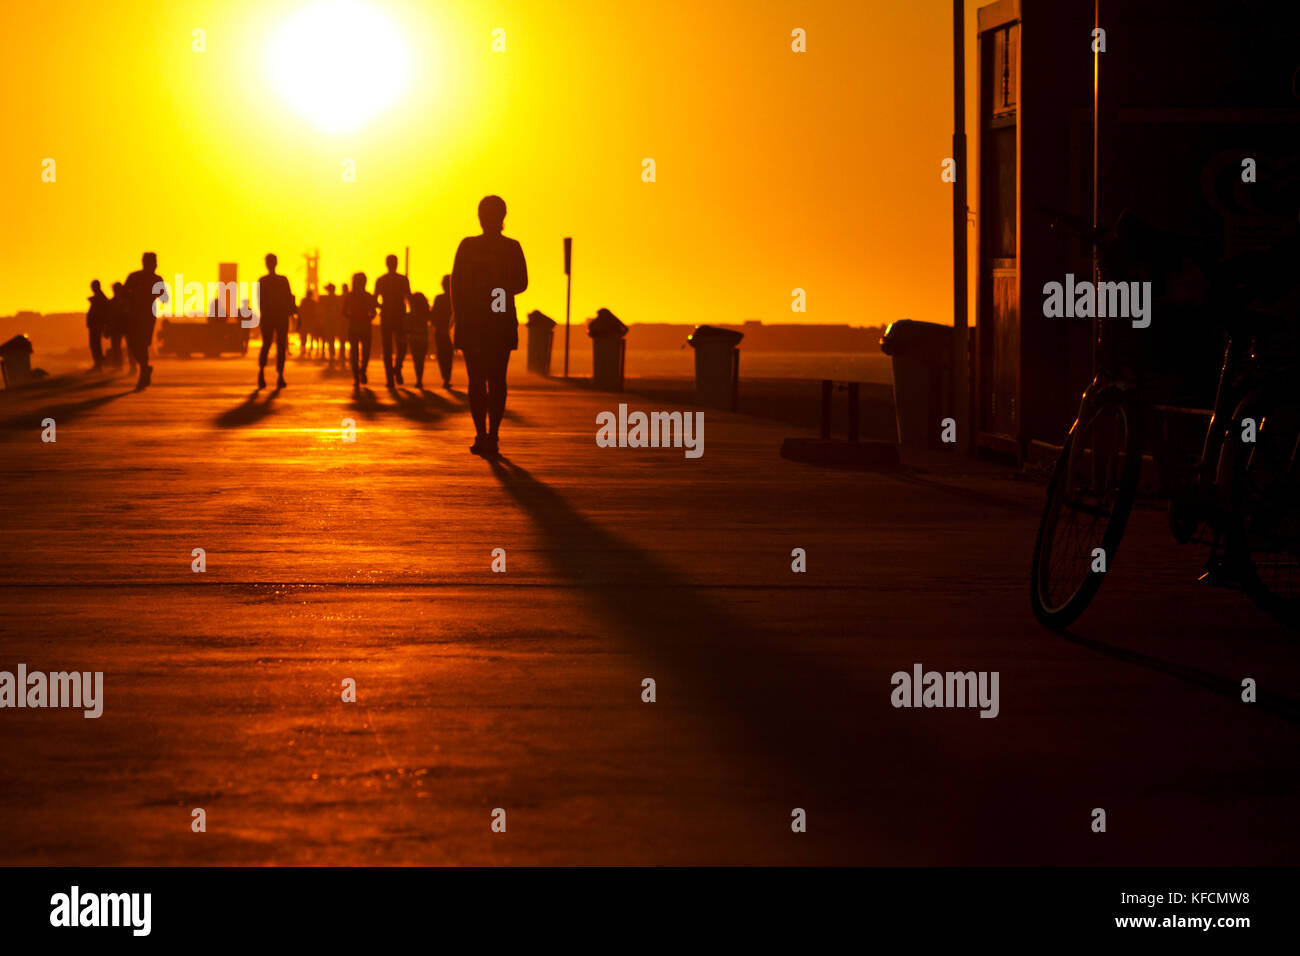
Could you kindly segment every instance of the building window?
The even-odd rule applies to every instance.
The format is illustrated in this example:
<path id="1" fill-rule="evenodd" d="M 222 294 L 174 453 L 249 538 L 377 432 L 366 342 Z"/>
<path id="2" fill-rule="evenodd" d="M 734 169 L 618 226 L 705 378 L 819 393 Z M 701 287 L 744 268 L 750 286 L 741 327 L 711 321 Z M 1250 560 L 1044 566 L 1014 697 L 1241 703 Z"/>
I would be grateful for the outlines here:
<path id="1" fill-rule="evenodd" d="M 994 32 L 994 65 L 993 112 L 995 117 L 1005 114 L 1014 114 L 1017 106 L 1018 24 L 1013 24 Z"/>

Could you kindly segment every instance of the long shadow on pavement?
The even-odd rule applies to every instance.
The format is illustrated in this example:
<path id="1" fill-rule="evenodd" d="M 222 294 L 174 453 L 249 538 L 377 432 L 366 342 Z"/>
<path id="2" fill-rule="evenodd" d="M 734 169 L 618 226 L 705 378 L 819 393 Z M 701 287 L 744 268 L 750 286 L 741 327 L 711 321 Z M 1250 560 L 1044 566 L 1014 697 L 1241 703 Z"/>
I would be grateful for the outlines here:
<path id="1" fill-rule="evenodd" d="M 368 420 L 373 420 L 382 408 L 373 390 L 364 384 L 354 389 L 351 400 L 348 407 L 359 413 Z"/>
<path id="2" fill-rule="evenodd" d="M 17 394 L 37 394 L 43 392 L 54 392 L 67 393 L 84 391 L 109 385 L 119 378 L 124 385 L 127 381 L 134 382 L 137 376 L 111 368 L 97 373 L 88 370 L 64 373 L 24 385 Z"/>
<path id="3" fill-rule="evenodd" d="M 1235 701 L 1241 700 L 1242 687 L 1239 678 L 1222 677 L 1201 669 L 1161 659 L 1076 634 L 1069 630 L 1057 633 L 1065 640 L 1115 660 L 1149 669 L 1216 693 Z M 1293 725 L 1300 726 L 1300 704 L 1269 689 L 1261 692 L 1253 707 Z"/>
<path id="4" fill-rule="evenodd" d="M 240 404 L 216 416 L 214 420 L 215 424 L 224 428 L 247 426 L 257 423 L 274 412 L 273 402 L 280 392 L 275 390 L 268 393 L 264 401 L 259 401 L 260 390 L 255 390 Z"/>
<path id="5" fill-rule="evenodd" d="M 409 420 L 419 423 L 433 423 L 439 421 L 456 408 L 450 402 L 431 391 L 420 392 L 400 387 L 390 390 L 396 411 Z"/>
<path id="6" fill-rule="evenodd" d="M 813 653 L 801 653 L 789 634 L 775 634 L 710 602 L 695 583 L 576 511 L 562 495 L 503 457 L 490 463 L 500 484 L 532 520 L 540 535 L 540 549 L 555 571 L 580 590 L 610 627 L 612 638 L 629 643 L 672 680 L 659 679 L 659 694 L 708 709 L 725 752 L 760 764 L 754 775 L 779 791 L 785 781 L 792 808 L 805 798 L 838 808 L 836 827 L 843 844 L 834 851 L 839 858 L 867 862 L 892 842 L 878 824 L 896 809 L 863 805 L 881 790 L 869 791 L 862 785 L 887 770 L 889 760 L 913 749 L 928 750 L 923 731 L 895 733 L 883 750 L 878 729 L 864 713 L 861 687 L 828 660 Z M 906 824 L 893 817 L 889 830 Z"/>
<path id="7" fill-rule="evenodd" d="M 92 411 L 112 401 L 134 393 L 133 388 L 125 391 L 112 393 L 74 402 L 67 402 L 56 405 L 46 406 L 40 409 L 18 413 L 0 421 L 0 429 L 18 429 L 26 427 L 39 427 L 45 418 L 52 418 L 59 425 Z"/>

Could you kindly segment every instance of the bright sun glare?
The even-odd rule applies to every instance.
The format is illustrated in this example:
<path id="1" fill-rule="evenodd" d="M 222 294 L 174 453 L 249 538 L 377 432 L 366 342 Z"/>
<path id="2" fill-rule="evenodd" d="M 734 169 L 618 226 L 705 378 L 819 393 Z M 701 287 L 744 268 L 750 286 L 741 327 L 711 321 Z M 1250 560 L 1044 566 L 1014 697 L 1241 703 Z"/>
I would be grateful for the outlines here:
<path id="1" fill-rule="evenodd" d="M 322 130 L 333 134 L 355 131 L 369 119 L 393 104 L 408 86 L 409 58 L 404 36 L 381 12 L 353 0 L 321 0 L 292 15 L 277 29 L 268 51 L 271 83 L 283 100 Z"/>

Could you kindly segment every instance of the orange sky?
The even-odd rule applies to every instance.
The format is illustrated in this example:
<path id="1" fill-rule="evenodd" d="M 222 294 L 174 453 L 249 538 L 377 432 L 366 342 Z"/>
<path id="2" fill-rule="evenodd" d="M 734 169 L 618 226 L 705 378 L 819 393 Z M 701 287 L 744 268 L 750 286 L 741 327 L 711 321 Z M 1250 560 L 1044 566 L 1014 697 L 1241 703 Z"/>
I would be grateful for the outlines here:
<path id="1" fill-rule="evenodd" d="M 475 206 L 486 193 L 500 193 L 510 206 L 505 232 L 523 242 L 532 281 L 519 306 L 564 318 L 561 237 L 575 237 L 574 321 L 607 306 L 628 322 L 793 321 L 877 324 L 904 317 L 950 322 L 950 190 L 938 174 L 951 146 L 950 5 L 942 0 L 836 2 L 531 0 L 509 2 L 358 0 L 398 28 L 410 53 L 410 82 L 392 107 L 350 133 L 324 132 L 271 89 L 267 50 L 280 23 L 317 0 L 125 1 L 10 5 L 0 40 L 6 149 L 0 153 L 8 228 L 0 232 L 0 314 L 82 308 L 89 278 L 119 279 L 138 266 L 141 250 L 156 250 L 163 276 L 212 282 L 218 261 L 238 261 L 242 280 L 257 279 L 265 251 L 276 251 L 297 293 L 303 284 L 302 251 L 319 246 L 323 281 L 343 282 L 354 269 L 378 274 L 385 254 L 411 245 L 413 287 L 431 290 L 448 268 L 459 238 L 476 231 Z M 806 29 L 808 53 L 791 52 L 791 29 Z M 789 308 L 794 287 L 807 290 L 807 313 Z M 656 161 L 657 182 L 641 181 L 645 157 Z M 41 182 L 44 159 L 55 159 L 55 183 Z M 192 51 L 193 29 L 205 30 L 206 53 Z M 344 159 L 355 160 L 356 183 L 342 179 Z M 506 52 L 491 49 L 496 28 L 505 29 Z"/>

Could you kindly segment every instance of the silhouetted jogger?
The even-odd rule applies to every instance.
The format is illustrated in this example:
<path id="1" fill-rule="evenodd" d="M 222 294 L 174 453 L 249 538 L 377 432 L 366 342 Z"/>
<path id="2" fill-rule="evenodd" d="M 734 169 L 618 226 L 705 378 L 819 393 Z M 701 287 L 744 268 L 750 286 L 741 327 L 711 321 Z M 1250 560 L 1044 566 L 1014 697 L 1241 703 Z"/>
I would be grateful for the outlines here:
<path id="1" fill-rule="evenodd" d="M 354 273 L 351 290 L 344 296 L 343 313 L 348 325 L 348 338 L 351 366 L 354 377 L 354 389 L 368 382 L 366 368 L 369 361 L 373 338 L 372 321 L 376 313 L 375 297 L 365 290 L 367 278 L 363 272 Z"/>
<path id="2" fill-rule="evenodd" d="M 139 369 L 138 389 L 143 389 L 151 383 L 152 367 L 149 362 L 148 352 L 153 336 L 156 323 L 155 302 L 159 300 L 166 303 L 169 299 L 165 284 L 156 271 L 157 259 L 155 253 L 147 252 L 142 255 L 142 269 L 131 273 L 123 284 L 123 295 L 126 303 L 128 348 L 135 363 Z"/>
<path id="3" fill-rule="evenodd" d="M 260 325 L 262 341 L 259 357 L 258 388 L 266 387 L 264 372 L 273 338 L 276 346 L 277 388 L 283 388 L 287 385 L 283 375 L 288 348 L 288 334 L 290 318 L 295 310 L 295 302 L 287 277 L 276 273 L 277 257 L 273 254 L 267 254 L 265 258 L 268 274 L 259 279 Z"/>
<path id="4" fill-rule="evenodd" d="M 518 325 L 514 297 L 527 288 L 526 262 L 519 242 L 501 235 L 507 206 L 502 198 L 488 195 L 477 207 L 483 234 L 463 239 L 456 253 L 451 282 L 452 302 L 456 325 L 455 344 L 464 354 L 467 369 L 469 398 L 476 434 L 471 452 L 491 457 L 496 455 L 499 445 L 499 429 L 506 402 L 506 377 L 510 352 L 518 347 Z"/>
<path id="5" fill-rule="evenodd" d="M 401 368 L 406 350 L 405 327 L 407 304 L 411 294 L 409 281 L 406 276 L 397 273 L 398 257 L 390 254 L 386 259 L 387 272 L 376 280 L 375 295 L 379 302 L 382 348 L 388 386 L 403 383 Z"/>
<path id="6" fill-rule="evenodd" d="M 443 275 L 442 280 L 443 292 L 435 297 L 432 308 L 433 341 L 444 388 L 450 388 L 454 353 L 454 348 L 451 336 L 453 317 L 450 291 L 451 285 L 451 275 Z"/>
<path id="7" fill-rule="evenodd" d="M 87 325 L 89 345 L 93 362 L 93 370 L 97 372 L 102 370 L 103 362 L 102 339 L 109 323 L 111 307 L 110 301 L 102 291 L 100 280 L 96 279 L 91 282 L 92 295 L 89 299 L 89 305 L 87 313 Z"/>
<path id="8" fill-rule="evenodd" d="M 405 336 L 409 347 L 416 378 L 416 387 L 423 390 L 423 374 L 429 342 L 429 329 L 430 309 L 427 297 L 422 293 L 413 293 L 410 300 L 410 310 L 406 318 Z"/>

